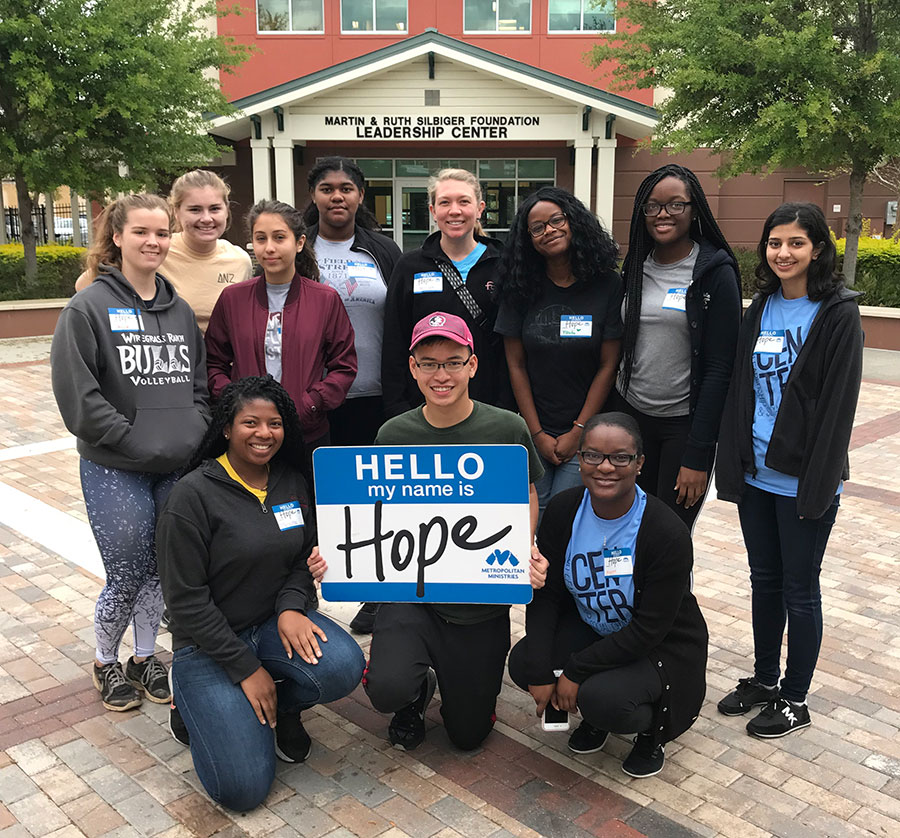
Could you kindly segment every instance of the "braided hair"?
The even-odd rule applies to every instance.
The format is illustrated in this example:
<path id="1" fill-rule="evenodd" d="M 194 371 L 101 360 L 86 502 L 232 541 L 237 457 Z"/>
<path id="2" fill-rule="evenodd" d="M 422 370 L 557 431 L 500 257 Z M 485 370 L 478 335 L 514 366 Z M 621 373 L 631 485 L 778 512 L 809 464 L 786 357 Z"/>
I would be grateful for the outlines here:
<path id="1" fill-rule="evenodd" d="M 307 178 L 307 185 L 311 195 L 320 181 L 331 171 L 344 172 L 362 194 L 366 189 L 366 179 L 360 167 L 350 158 L 339 156 L 334 156 L 319 159 L 316 164 L 310 171 Z M 381 231 L 381 226 L 374 214 L 364 203 L 360 202 L 355 215 L 355 226 L 369 230 Z M 315 201 L 311 200 L 303 213 L 304 221 L 308 227 L 319 223 L 319 212 Z"/>
<path id="2" fill-rule="evenodd" d="M 654 247 L 654 241 L 647 229 L 646 219 L 642 209 L 656 185 L 665 178 L 674 177 L 685 185 L 694 211 L 690 229 L 690 238 L 698 243 L 705 240 L 719 249 L 726 251 L 733 261 L 738 288 L 740 294 L 740 280 L 737 263 L 733 252 L 721 231 L 712 213 L 701 185 L 696 175 L 685 167 L 675 164 L 667 164 L 648 175 L 641 184 L 635 196 L 629 234 L 629 249 L 622 268 L 622 272 L 625 288 L 625 308 L 623 350 L 623 393 L 627 393 L 633 364 L 640 318 L 644 262 Z"/>
<path id="3" fill-rule="evenodd" d="M 283 202 L 272 200 L 265 200 L 257 203 L 248 212 L 246 221 L 249 237 L 253 240 L 253 229 L 260 216 L 264 214 L 272 214 L 280 216 L 294 236 L 297 241 L 308 232 L 301 212 L 294 207 Z M 295 255 L 295 268 L 298 273 L 316 282 L 320 281 L 320 274 L 313 247 L 307 240 L 302 250 Z"/>
<path id="4" fill-rule="evenodd" d="M 544 201 L 557 205 L 566 217 L 571 233 L 571 242 L 568 254 L 572 273 L 576 281 L 599 282 L 610 271 L 615 270 L 618 251 L 618 246 L 607 231 L 603 229 L 595 215 L 588 210 L 580 200 L 566 190 L 556 187 L 546 186 L 538 189 L 527 196 L 521 204 L 510 229 L 498 269 L 499 298 L 510 297 L 517 306 L 525 307 L 537 298 L 542 281 L 546 274 L 546 263 L 544 257 L 536 251 L 532 237 L 528 230 L 528 215 L 537 203 Z"/>
<path id="5" fill-rule="evenodd" d="M 306 452 L 299 418 L 293 401 L 284 388 L 271 375 L 246 377 L 228 384 L 224 389 L 214 407 L 211 422 L 203 438 L 191 457 L 188 470 L 196 468 L 205 460 L 218 457 L 227 451 L 228 443 L 224 435 L 225 429 L 233 423 L 238 413 L 253 400 L 260 399 L 271 402 L 277 409 L 282 419 L 284 434 L 282 445 L 273 457 L 272 461 L 284 461 L 302 473 L 309 481 Z"/>

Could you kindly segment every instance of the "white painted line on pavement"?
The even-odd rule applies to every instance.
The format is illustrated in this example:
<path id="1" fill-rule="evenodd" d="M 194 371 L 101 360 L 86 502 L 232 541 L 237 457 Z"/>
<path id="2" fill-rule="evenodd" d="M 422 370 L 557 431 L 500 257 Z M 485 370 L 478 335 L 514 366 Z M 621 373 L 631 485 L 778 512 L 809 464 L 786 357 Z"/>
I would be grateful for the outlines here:
<path id="1" fill-rule="evenodd" d="M 74 436 L 68 436 L 63 438 L 11 447 L 0 450 L 0 462 L 12 460 L 74 448 L 77 441 Z"/>

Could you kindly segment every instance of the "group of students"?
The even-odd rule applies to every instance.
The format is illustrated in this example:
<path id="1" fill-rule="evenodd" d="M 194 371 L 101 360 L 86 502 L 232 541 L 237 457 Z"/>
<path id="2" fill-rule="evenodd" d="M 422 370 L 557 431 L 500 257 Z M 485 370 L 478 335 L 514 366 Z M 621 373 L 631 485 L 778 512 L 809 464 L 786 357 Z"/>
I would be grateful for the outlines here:
<path id="1" fill-rule="evenodd" d="M 262 802 L 274 778 L 275 757 L 301 762 L 311 750 L 300 712 L 350 693 L 361 680 L 375 709 L 393 715 L 387 735 L 394 746 L 412 750 L 425 739 L 425 711 L 438 686 L 447 736 L 461 749 L 475 749 L 491 731 L 507 654 L 510 678 L 533 696 L 539 717 L 548 705 L 583 717 L 568 744 L 578 754 L 602 749 L 609 732 L 638 734 L 622 768 L 633 777 L 652 776 L 664 766 L 664 745 L 694 724 L 704 699 L 708 630 L 692 592 L 692 532 L 715 466 L 718 496 L 737 503 L 751 572 L 755 667 L 717 707 L 728 716 L 763 708 L 746 726 L 754 736 L 778 737 L 810 725 L 806 699 L 823 634 L 819 569 L 838 505 L 861 375 L 862 337 L 856 297 L 837 272 L 835 246 L 818 207 L 785 203 L 766 220 L 758 248 L 757 295 L 742 320 L 738 266 L 693 172 L 670 164 L 648 175 L 635 196 L 628 251 L 619 274 L 617 245 L 583 204 L 562 188 L 543 187 L 524 198 L 504 244 L 483 234 L 481 184 L 466 170 L 442 170 L 428 193 L 437 230 L 414 252 L 401 254 L 364 205 L 364 174 L 347 158 L 325 158 L 308 174 L 311 202 L 305 213 L 273 200 L 253 206 L 247 224 L 261 273 L 252 280 L 247 254 L 221 239 L 229 219 L 227 186 L 212 172 L 190 172 L 174 183 L 169 202 L 147 194 L 119 198 L 101 215 L 79 291 L 62 312 L 51 352 L 53 389 L 65 423 L 77 438 L 84 500 L 108 578 L 97 604 L 94 682 L 109 710 L 174 700 L 173 733 L 190 746 L 197 773 L 213 800 L 246 810 Z M 317 611 L 316 583 L 327 567 L 317 548 L 310 456 L 316 446 L 374 444 L 521 444 L 528 450 L 534 535 L 525 636 L 511 651 L 508 606 L 365 603 L 350 628 L 374 632 L 368 664 L 352 637 Z M 174 654 L 171 674 L 153 653 L 163 608 L 168 607 Z M 121 666 L 118 647 L 131 623 L 135 653 Z M 779 684 L 781 643 L 788 623 L 788 666 Z"/>

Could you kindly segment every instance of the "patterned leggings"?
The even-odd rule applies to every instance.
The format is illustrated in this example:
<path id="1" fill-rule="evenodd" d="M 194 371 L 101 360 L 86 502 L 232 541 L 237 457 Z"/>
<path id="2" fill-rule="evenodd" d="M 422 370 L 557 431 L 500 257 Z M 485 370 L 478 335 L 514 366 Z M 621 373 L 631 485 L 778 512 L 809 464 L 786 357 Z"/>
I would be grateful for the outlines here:
<path id="1" fill-rule="evenodd" d="M 133 626 L 135 657 L 152 655 L 164 606 L 157 566 L 155 535 L 157 515 L 177 478 L 175 473 L 157 474 L 104 467 L 82 458 L 80 464 L 81 484 L 89 520 L 106 571 L 106 583 L 98 599 L 95 611 L 95 631 L 98 661 L 103 665 L 118 660 L 119 645 L 129 623 Z"/>

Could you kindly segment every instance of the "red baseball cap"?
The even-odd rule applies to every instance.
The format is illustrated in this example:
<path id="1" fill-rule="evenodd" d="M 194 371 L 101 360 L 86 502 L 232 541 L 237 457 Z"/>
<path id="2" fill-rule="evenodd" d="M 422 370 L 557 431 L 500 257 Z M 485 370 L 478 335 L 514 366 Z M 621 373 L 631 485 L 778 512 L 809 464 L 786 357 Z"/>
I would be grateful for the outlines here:
<path id="1" fill-rule="evenodd" d="M 469 347 L 474 353 L 474 344 L 471 332 L 463 319 L 455 315 L 442 312 L 435 312 L 422 318 L 414 327 L 410 347 L 410 352 L 423 339 L 434 336 L 439 336 Z"/>

